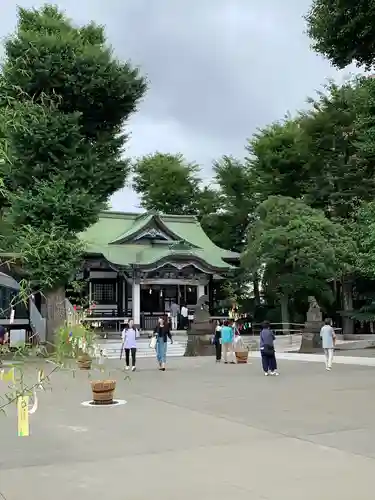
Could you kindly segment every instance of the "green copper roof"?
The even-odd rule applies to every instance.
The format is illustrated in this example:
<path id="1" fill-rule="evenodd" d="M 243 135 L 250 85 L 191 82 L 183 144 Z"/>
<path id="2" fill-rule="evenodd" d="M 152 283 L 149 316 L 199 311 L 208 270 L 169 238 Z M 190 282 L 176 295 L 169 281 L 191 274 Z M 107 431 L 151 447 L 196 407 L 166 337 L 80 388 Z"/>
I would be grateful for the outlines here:
<path id="1" fill-rule="evenodd" d="M 116 265 L 126 267 L 131 265 L 148 266 L 161 260 L 170 258 L 175 260 L 187 258 L 198 260 L 212 268 L 225 270 L 231 268 L 230 264 L 226 263 L 223 259 L 239 259 L 239 254 L 219 248 L 209 239 L 194 216 L 184 216 L 153 214 L 148 213 L 143 214 L 112 212 L 103 212 L 97 223 L 80 236 L 86 242 L 88 253 L 102 254 L 108 261 Z M 144 239 L 136 241 L 136 237 L 149 228 L 155 228 L 167 236 L 170 241 L 153 243 Z"/>

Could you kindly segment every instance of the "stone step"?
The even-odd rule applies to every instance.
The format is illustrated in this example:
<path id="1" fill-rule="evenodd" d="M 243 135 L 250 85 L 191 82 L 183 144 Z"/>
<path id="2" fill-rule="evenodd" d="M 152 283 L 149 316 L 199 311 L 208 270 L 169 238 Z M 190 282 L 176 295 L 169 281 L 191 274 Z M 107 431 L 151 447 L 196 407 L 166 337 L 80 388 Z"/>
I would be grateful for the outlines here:
<path id="1" fill-rule="evenodd" d="M 109 359 L 117 359 L 120 357 L 122 342 L 117 339 L 104 339 L 98 343 L 106 354 Z M 173 344 L 168 343 L 168 356 L 173 357 L 177 357 L 184 356 L 187 343 L 187 336 L 182 334 L 175 338 Z M 296 338 L 286 337 L 282 338 L 278 337 L 276 341 L 276 350 L 279 352 L 295 350 L 298 350 L 301 342 L 301 337 L 296 336 Z M 155 350 L 149 347 L 149 339 L 140 337 L 137 342 L 137 354 L 138 358 L 149 357 L 155 357 Z M 259 339 L 252 336 L 243 336 L 242 338 L 245 346 L 251 351 L 257 351 L 259 348 Z"/>
<path id="2" fill-rule="evenodd" d="M 105 342 L 99 342 L 100 347 L 103 349 L 105 356 L 109 359 L 119 359 L 121 352 L 122 342 L 107 341 Z M 137 358 L 148 358 L 155 357 L 155 349 L 150 348 L 149 344 L 149 340 L 144 339 L 140 339 L 137 343 Z M 172 357 L 180 357 L 184 356 L 186 348 L 187 340 L 185 341 L 174 341 L 173 344 L 168 343 L 167 352 L 167 356 Z"/>
<path id="3" fill-rule="evenodd" d="M 121 332 L 107 331 L 108 332 L 103 332 L 97 335 L 100 340 L 116 340 L 121 339 L 122 334 Z M 141 330 L 140 333 L 140 339 L 145 338 L 149 338 L 152 336 L 153 332 L 152 330 Z M 172 330 L 172 335 L 175 336 L 187 336 L 187 334 L 186 330 Z"/>

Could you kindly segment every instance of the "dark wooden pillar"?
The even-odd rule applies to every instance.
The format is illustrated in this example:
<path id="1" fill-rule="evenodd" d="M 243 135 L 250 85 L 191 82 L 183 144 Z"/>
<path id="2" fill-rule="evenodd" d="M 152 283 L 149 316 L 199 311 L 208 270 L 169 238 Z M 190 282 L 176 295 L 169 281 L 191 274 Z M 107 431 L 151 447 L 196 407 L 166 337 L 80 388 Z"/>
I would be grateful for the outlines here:
<path id="1" fill-rule="evenodd" d="M 123 303 L 123 288 L 124 278 L 122 274 L 118 273 L 117 276 L 117 313 L 119 317 L 120 317 L 124 316 Z"/>
<path id="2" fill-rule="evenodd" d="M 124 315 L 127 316 L 128 314 L 128 283 L 125 278 L 125 302 Z"/>

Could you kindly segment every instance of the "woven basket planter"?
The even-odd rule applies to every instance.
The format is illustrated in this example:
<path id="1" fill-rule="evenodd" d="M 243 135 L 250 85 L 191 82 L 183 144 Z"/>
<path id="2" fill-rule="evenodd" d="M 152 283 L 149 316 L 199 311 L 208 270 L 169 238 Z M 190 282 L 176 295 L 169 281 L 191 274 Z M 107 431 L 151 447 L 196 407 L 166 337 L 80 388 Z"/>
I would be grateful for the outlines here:
<path id="1" fill-rule="evenodd" d="M 92 360 L 89 356 L 85 355 L 84 355 L 77 357 L 77 364 L 79 369 L 84 370 L 90 370 L 92 365 Z"/>
<path id="2" fill-rule="evenodd" d="M 244 351 L 240 351 L 235 353 L 237 362 L 239 364 L 246 364 L 248 361 L 248 350 Z"/>
<path id="3" fill-rule="evenodd" d="M 114 392 L 116 387 L 116 380 L 104 380 L 102 381 L 92 381 L 91 384 L 92 389 L 93 401 L 96 404 L 109 404 L 113 403 Z"/>

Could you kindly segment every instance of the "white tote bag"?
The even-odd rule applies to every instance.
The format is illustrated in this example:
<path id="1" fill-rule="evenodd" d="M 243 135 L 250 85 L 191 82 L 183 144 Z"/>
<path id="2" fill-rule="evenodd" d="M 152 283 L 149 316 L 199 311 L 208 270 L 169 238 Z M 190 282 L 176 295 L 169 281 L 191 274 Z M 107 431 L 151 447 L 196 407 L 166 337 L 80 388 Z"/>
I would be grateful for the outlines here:
<path id="1" fill-rule="evenodd" d="M 152 336 L 154 337 L 151 337 L 149 345 L 151 349 L 155 349 L 156 347 L 156 345 L 157 341 L 156 336 Z"/>

